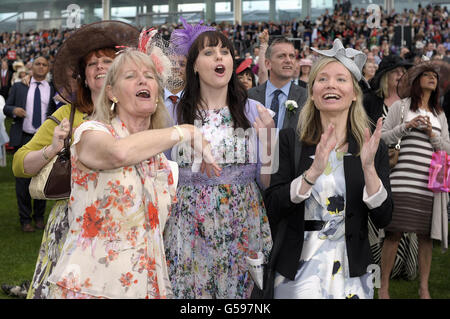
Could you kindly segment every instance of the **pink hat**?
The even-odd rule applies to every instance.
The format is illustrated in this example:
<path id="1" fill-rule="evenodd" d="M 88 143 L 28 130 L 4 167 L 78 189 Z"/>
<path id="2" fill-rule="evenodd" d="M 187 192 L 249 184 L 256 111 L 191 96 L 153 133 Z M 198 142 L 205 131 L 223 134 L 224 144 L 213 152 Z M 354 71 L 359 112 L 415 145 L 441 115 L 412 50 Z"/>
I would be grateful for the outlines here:
<path id="1" fill-rule="evenodd" d="M 300 62 L 300 67 L 303 66 L 309 66 L 311 67 L 313 63 L 312 60 L 308 59 L 301 59 Z"/>

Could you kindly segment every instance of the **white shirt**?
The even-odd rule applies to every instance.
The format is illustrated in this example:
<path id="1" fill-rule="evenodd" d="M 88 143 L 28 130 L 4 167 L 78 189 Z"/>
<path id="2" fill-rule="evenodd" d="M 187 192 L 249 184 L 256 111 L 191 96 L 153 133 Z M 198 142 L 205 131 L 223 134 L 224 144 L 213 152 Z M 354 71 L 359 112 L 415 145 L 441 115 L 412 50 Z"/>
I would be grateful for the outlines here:
<path id="1" fill-rule="evenodd" d="M 34 105 L 34 96 L 36 87 L 37 87 L 36 83 L 37 81 L 32 77 L 28 91 L 27 95 L 26 104 L 26 116 L 24 119 L 22 130 L 27 133 L 31 134 L 35 134 L 38 128 L 34 128 L 32 124 Z M 49 83 L 45 80 L 38 82 L 42 83 L 39 86 L 41 100 L 41 125 L 45 120 L 48 107 L 50 100 L 50 87 Z"/>
<path id="2" fill-rule="evenodd" d="M 165 88 L 164 91 L 164 103 L 167 108 L 168 112 L 172 119 L 175 119 L 176 116 L 175 111 L 175 106 L 172 101 L 169 97 L 173 95 L 176 95 L 178 98 L 178 102 L 183 92 L 183 90 L 182 90 L 176 94 L 171 93 L 170 91 Z M 173 123 L 174 123 L 177 121 L 175 120 Z"/>

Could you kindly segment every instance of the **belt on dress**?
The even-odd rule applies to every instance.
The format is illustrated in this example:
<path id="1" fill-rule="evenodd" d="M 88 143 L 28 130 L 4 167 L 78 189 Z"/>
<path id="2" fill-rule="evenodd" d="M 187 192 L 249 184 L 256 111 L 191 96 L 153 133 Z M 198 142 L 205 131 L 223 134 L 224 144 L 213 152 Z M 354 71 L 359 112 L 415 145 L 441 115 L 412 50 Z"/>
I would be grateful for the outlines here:
<path id="1" fill-rule="evenodd" d="M 315 220 L 305 220 L 305 231 L 318 231 L 322 230 L 322 229 L 326 223 L 325 221 Z"/>

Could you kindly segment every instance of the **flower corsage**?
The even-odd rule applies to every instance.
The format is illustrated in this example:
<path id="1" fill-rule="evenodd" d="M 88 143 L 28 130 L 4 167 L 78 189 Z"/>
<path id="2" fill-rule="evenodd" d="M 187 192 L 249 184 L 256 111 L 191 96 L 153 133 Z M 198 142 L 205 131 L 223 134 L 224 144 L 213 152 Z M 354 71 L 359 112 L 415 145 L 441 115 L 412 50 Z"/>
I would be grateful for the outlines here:
<path id="1" fill-rule="evenodd" d="M 291 113 L 294 113 L 298 107 L 298 105 L 296 101 L 294 100 L 288 100 L 285 102 L 285 106 L 287 110 Z"/>

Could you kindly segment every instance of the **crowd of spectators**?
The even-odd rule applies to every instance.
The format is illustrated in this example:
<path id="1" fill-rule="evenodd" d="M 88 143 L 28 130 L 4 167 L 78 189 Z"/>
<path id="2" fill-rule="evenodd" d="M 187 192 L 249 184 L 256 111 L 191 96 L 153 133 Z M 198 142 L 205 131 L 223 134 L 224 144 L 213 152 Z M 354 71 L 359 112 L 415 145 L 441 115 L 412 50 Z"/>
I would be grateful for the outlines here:
<path id="1" fill-rule="evenodd" d="M 281 36 L 292 38 L 298 51 L 298 58 L 308 58 L 314 61 L 316 57 L 310 47 L 322 49 L 330 47 L 335 38 L 340 38 L 346 47 L 351 47 L 366 52 L 369 61 L 378 64 L 385 55 L 396 54 L 412 61 L 425 55 L 432 59 L 437 58 L 450 60 L 449 20 L 447 7 L 429 5 L 423 8 L 419 3 L 417 10 L 409 9 L 399 13 L 394 11 L 387 13 L 382 7 L 379 28 L 370 28 L 369 17 L 374 13 L 362 8 L 352 6 L 348 0 L 342 3 L 338 0 L 333 11 L 325 9 L 322 15 L 313 20 L 308 17 L 303 20 L 295 19 L 291 21 L 269 22 L 245 22 L 241 25 L 224 22 L 220 23 L 211 23 L 232 39 L 239 56 L 243 58 L 248 57 L 257 58 L 261 32 L 267 30 L 271 39 Z M 56 30 L 48 30 L 30 31 L 25 33 L 13 32 L 0 34 L 0 58 L 7 60 L 12 71 L 13 62 L 22 61 L 25 66 L 29 66 L 35 57 L 41 55 L 47 56 L 51 64 L 61 43 L 71 34 L 72 30 Z M 165 37 L 169 38 L 171 32 L 178 26 L 166 24 L 158 27 Z M 402 25 L 405 32 L 403 37 L 407 42 L 402 45 L 398 41 Z"/>

